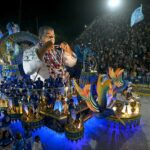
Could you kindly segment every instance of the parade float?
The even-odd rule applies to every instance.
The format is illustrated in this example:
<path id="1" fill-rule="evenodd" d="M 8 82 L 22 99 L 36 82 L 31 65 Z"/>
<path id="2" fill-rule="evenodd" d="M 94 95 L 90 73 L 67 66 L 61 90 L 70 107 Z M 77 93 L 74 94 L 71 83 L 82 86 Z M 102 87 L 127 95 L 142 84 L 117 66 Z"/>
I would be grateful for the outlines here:
<path id="1" fill-rule="evenodd" d="M 97 96 L 93 95 L 91 91 L 92 91 L 90 83 L 86 84 L 82 89 L 76 81 L 75 82 L 75 86 L 79 94 L 86 103 L 89 108 L 99 116 L 99 118 L 106 118 L 107 123 L 108 127 L 113 126 L 114 128 L 116 127 L 123 128 L 130 127 L 130 128 L 138 126 L 140 123 L 141 114 L 140 111 L 140 103 L 139 98 L 132 90 L 132 84 L 122 79 L 123 69 L 118 68 L 115 72 L 112 68 L 109 68 L 109 74 L 107 75 L 99 75 L 96 88 L 97 92 Z"/>
<path id="2" fill-rule="evenodd" d="M 13 90 L 17 90 L 20 95 L 23 95 L 23 91 L 27 90 L 29 92 L 25 92 L 25 96 L 28 97 L 26 103 L 24 100 L 20 101 L 17 96 L 13 101 L 10 99 L 7 100 L 3 99 L 0 100 L 0 104 L 1 112 L 5 109 L 7 113 L 3 116 L 7 117 L 7 125 L 10 124 L 10 120 L 20 120 L 24 128 L 31 130 L 38 128 L 44 125 L 53 130 L 59 133 L 64 132 L 67 138 L 71 140 L 76 140 L 81 139 L 84 135 L 84 122 L 91 118 L 93 115 L 101 119 L 105 119 L 108 128 L 112 127 L 115 128 L 132 128 L 138 126 L 140 123 L 141 114 L 140 111 L 140 102 L 138 97 L 135 93 L 132 88 L 132 84 L 127 81 L 123 80 L 123 69 L 118 68 L 115 71 L 111 68 L 109 68 L 108 74 L 102 75 L 97 73 L 97 64 L 96 60 L 93 55 L 89 54 L 84 54 L 83 67 L 79 80 L 73 79 L 68 82 L 68 84 L 61 84 L 61 86 L 54 87 L 53 85 L 47 88 L 35 89 L 31 86 L 32 87 L 21 88 L 17 89 L 17 87 Z M 0 55 L 1 57 L 0 62 L 3 67 L 2 71 L 2 75 L 7 79 L 14 80 L 16 76 L 20 76 L 21 72 L 19 70 L 18 64 L 20 64 L 21 57 L 25 46 L 29 47 L 36 44 L 38 41 L 37 37 L 27 32 L 19 32 L 8 36 L 1 39 L 0 44 Z M 29 98 L 34 92 L 38 95 L 38 100 L 35 102 Z M 7 90 L 11 93 L 13 89 L 5 89 L 3 94 L 7 94 Z M 5 124 L 3 119 L 0 119 L 3 125 Z M 48 96 L 47 96 L 43 93 L 48 93 Z M 14 76 L 14 79 L 10 78 Z"/>

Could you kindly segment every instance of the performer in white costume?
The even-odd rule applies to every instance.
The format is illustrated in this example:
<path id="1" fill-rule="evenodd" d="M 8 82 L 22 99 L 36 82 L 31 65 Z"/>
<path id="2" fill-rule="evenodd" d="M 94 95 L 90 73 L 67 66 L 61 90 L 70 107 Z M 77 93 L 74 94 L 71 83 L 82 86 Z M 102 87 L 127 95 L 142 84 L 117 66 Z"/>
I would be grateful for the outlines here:
<path id="1" fill-rule="evenodd" d="M 64 66 L 72 67 L 76 64 L 77 60 L 76 54 L 72 51 L 71 47 L 65 42 L 62 42 L 60 45 L 61 51 L 55 49 L 55 45 L 54 47 L 55 41 L 55 36 L 54 29 L 50 27 L 44 26 L 46 27 L 41 27 L 39 30 L 39 37 L 40 41 L 38 44 L 31 48 L 24 51 L 23 58 L 23 64 L 24 72 L 27 74 L 31 75 L 31 79 L 35 80 L 39 78 L 40 77 L 42 81 L 43 81 L 48 78 L 51 74 L 63 74 L 64 72 Z"/>

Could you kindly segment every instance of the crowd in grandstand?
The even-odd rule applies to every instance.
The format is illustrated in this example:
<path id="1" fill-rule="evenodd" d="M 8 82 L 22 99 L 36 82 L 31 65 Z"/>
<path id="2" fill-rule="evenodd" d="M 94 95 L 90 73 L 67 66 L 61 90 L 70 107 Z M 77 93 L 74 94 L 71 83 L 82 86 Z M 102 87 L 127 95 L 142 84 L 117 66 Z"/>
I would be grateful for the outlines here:
<path id="1" fill-rule="evenodd" d="M 149 81 L 150 83 L 150 45 L 149 41 L 150 37 L 150 23 L 145 21 L 139 23 L 131 28 L 127 17 L 120 15 L 116 16 L 112 16 L 98 17 L 93 22 L 81 35 L 76 41 L 75 43 L 80 45 L 81 48 L 84 47 L 88 46 L 96 52 L 98 57 L 97 58 L 99 66 L 99 72 L 105 73 L 106 72 L 108 67 L 111 67 L 116 68 L 120 67 L 125 69 L 125 77 L 130 77 L 131 81 L 132 80 L 136 78 L 145 82 Z"/>

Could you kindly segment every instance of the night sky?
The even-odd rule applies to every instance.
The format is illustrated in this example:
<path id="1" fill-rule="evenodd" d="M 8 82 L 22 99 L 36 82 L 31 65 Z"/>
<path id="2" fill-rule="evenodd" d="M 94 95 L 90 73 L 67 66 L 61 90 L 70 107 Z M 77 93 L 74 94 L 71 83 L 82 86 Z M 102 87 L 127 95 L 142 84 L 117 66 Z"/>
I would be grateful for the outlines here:
<path id="1" fill-rule="evenodd" d="M 5 30 L 6 23 L 12 21 L 16 23 L 20 23 L 21 29 L 26 31 L 27 30 L 36 34 L 37 34 L 37 30 L 39 26 L 45 25 L 49 25 L 53 27 L 58 34 L 63 36 L 65 38 L 70 40 L 74 39 L 80 34 L 81 34 L 84 29 L 84 25 L 87 24 L 87 25 L 91 23 L 97 15 L 100 15 L 106 13 L 106 4 L 106 0 L 38 0 L 38 2 L 34 0 L 4 0 L 0 10 L 0 26 L 3 31 Z M 125 4 L 124 2 L 124 10 L 128 7 L 136 8 L 136 4 L 137 5 L 141 3 L 141 1 L 145 4 L 146 1 L 150 1 L 148 0 L 122 0 L 128 2 Z"/>

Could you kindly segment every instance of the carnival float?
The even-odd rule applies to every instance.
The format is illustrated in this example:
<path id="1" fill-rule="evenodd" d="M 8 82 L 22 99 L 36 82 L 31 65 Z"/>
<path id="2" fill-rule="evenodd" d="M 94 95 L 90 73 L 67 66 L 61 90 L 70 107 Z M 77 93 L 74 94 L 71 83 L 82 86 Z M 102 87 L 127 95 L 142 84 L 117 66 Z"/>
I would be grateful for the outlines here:
<path id="1" fill-rule="evenodd" d="M 19 32 L 3 37 L 0 41 L 0 53 L 2 69 L 1 75 L 6 78 L 1 83 L 1 89 L 0 110 L 1 116 L 0 121 L 1 127 L 9 126 L 11 120 L 20 120 L 23 126 L 31 130 L 38 128 L 44 125 L 59 133 L 65 132 L 66 137 L 71 140 L 80 140 L 84 135 L 84 122 L 91 118 L 93 115 L 98 117 L 100 119 L 105 119 L 107 123 L 107 127 L 120 128 L 133 128 L 140 125 L 141 114 L 140 109 L 141 102 L 132 87 L 131 83 L 123 79 L 123 69 L 119 68 L 115 70 L 109 67 L 108 74 L 98 74 L 96 61 L 93 56 L 89 54 L 87 63 L 85 63 L 86 58 L 84 55 L 83 68 L 80 79 L 69 79 L 69 83 L 65 84 L 60 80 L 59 84 L 52 79 L 48 79 L 43 86 L 38 86 L 37 82 L 41 83 L 41 81 L 31 81 L 30 79 L 17 81 L 21 74 L 18 66 L 21 62 L 23 50 L 27 47 L 34 45 L 38 42 L 38 38 L 33 34 L 26 32 Z"/>

